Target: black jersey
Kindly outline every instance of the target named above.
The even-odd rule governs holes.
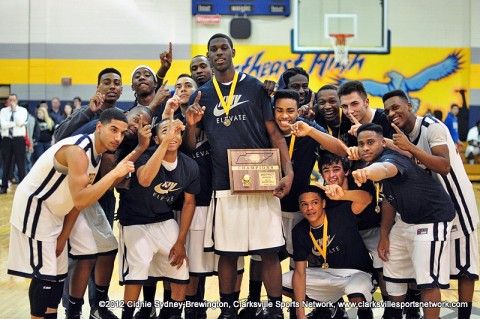
[[[443,187],[430,175],[405,156],[389,148],[385,148],[377,162],[387,162],[396,166],[399,173],[395,176],[381,181],[385,198],[396,210],[400,214],[403,221],[410,224],[419,224],[452,221],[455,215],[455,211],[453,203],[450,197],[445,191]]]
[[[327,261],[329,268],[344,269],[355,269],[367,272],[372,272],[373,268],[372,261],[360,235],[357,226],[357,222],[351,208],[351,202],[344,202],[331,209],[326,209],[328,223],[327,236],[328,234],[327,247]],[[322,265],[324,260],[320,253],[314,246],[313,242],[309,234],[310,229],[321,248],[323,244],[323,225],[315,229],[310,227],[308,222],[305,218],[292,229],[293,253],[293,257],[295,261],[307,261],[316,265]]]
[[[199,104],[206,107],[201,123],[208,136],[211,147],[213,167],[213,181],[212,185],[214,190],[225,190],[230,189],[227,149],[244,149],[267,148],[271,147],[269,136],[264,122],[274,120],[270,99],[263,88],[262,84],[255,78],[240,72],[228,116],[227,116],[214,88],[212,81],[207,82],[201,89],[202,94]],[[226,101],[232,84],[225,85],[220,83],[219,87]],[[193,104],[198,93],[198,89],[190,98],[189,104]],[[227,117],[230,122],[230,126],[225,126],[224,122]]]
[[[164,221],[173,218],[172,206],[182,192],[186,192],[190,194],[196,194],[200,192],[199,170],[197,165],[194,160],[182,153],[178,152],[176,167],[171,172],[162,165],[159,171],[149,187],[144,187],[139,184],[136,174],[132,174],[129,190],[121,193],[118,214],[119,220],[122,226],[154,223]],[[155,149],[148,149],[135,163],[136,168],[144,166],[154,153]]]

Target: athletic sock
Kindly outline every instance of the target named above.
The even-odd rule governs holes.
[[[46,313],[44,317],[44,319],[57,319],[57,313]]]
[[[77,314],[81,313],[83,304],[84,302],[83,298],[77,298],[70,296],[69,297],[69,305],[68,310],[67,312],[68,316],[72,316],[72,317]]]
[[[471,315],[472,307],[472,302],[467,302],[467,306],[465,307],[459,307],[458,310],[458,318],[461,319],[469,319]]]
[[[171,317],[174,316],[181,316],[181,315],[183,308],[184,301],[177,301],[172,299],[172,307],[170,307],[169,314]]]
[[[99,305],[100,301],[108,301],[108,295],[109,287],[108,285],[106,286],[95,285],[96,291],[96,305]]]
[[[233,306],[235,299],[235,292],[227,294],[220,293],[220,300],[223,304],[223,302],[227,303],[229,307],[233,307]]]
[[[156,286],[155,285],[153,286],[142,286],[143,292],[144,301],[150,303],[152,307],[154,307],[156,290]]]
[[[262,281],[249,280],[249,293],[248,300],[251,301],[260,301],[261,295]]]

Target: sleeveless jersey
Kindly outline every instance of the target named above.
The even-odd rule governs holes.
[[[36,240],[49,242],[55,241],[62,229],[64,218],[74,206],[68,183],[67,175],[57,171],[54,165],[54,156],[60,148],[66,145],[78,145],[84,150],[89,160],[89,166],[87,172],[90,184],[92,185],[99,168],[101,157],[94,158],[94,134],[89,135],[78,135],[64,139],[55,144],[46,151],[36,162],[30,171],[24,179],[18,186],[15,193],[12,207],[11,224],[29,237]]]
[[[467,175],[461,158],[458,153],[452,138],[447,127],[439,120],[430,116],[425,117],[417,117],[415,126],[409,137],[412,143],[429,154],[432,154],[431,148],[440,145],[448,145],[450,164],[450,173],[446,176],[430,171],[429,172],[435,179],[439,181],[450,196],[455,206],[456,214],[452,228],[451,235],[451,239],[456,239],[472,233],[476,228],[479,221],[478,212],[474,193],[472,185]],[[419,164],[422,168],[426,169],[425,165]]]

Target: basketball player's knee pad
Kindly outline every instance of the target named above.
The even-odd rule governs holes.
[[[52,290],[51,288],[50,296],[48,300],[47,305],[48,308],[57,309],[60,303],[62,297],[63,291],[64,282],[62,281],[60,282],[51,282]]]
[[[30,309],[32,316],[40,317],[44,317],[47,307],[47,305],[50,294],[51,288],[52,290],[51,282],[34,277],[31,282],[29,289]]]
[[[407,283],[397,283],[386,281],[386,288],[388,295],[393,296],[400,296],[405,295],[407,291],[408,285]]]

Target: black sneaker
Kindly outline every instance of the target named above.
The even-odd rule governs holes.
[[[169,319],[181,319],[183,318],[179,315],[173,315],[168,318]]]
[[[64,318],[69,319],[82,319],[81,313],[76,313],[78,314],[74,314],[66,315],[66,317]]]
[[[257,306],[259,307],[246,307],[240,310],[239,315],[238,313],[238,318],[243,319],[251,319],[249,318],[263,319],[264,317],[264,310],[262,306]]]
[[[329,308],[323,307],[316,307],[309,313],[305,316],[309,319],[331,319],[332,317],[332,313]]]
[[[237,315],[236,310],[234,307],[227,307],[221,309],[221,313],[218,319],[237,319]]]
[[[89,318],[92,319],[119,319],[112,311],[107,308],[103,307],[95,306],[95,307],[91,309],[90,316]]]
[[[169,308],[164,306],[160,309],[159,317],[158,315],[157,319],[169,319],[170,317]]]
[[[185,307],[185,319],[196,319],[197,317],[197,309],[193,307],[189,306],[190,307]]]
[[[139,311],[135,314],[133,318],[136,319],[156,319],[156,311],[155,307],[141,307]]]
[[[423,319],[423,317],[420,312],[420,308],[416,307],[407,307],[409,308],[404,308],[405,319]]]
[[[266,307],[265,317],[263,318],[268,319],[283,319],[284,317],[283,313],[282,308],[278,307],[268,307],[267,309]]]
[[[196,313],[197,319],[207,319],[207,311],[208,307],[200,307],[196,309]]]

